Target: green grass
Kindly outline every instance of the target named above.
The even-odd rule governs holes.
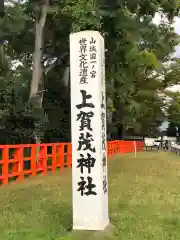
[[[169,153],[138,153],[136,158],[131,154],[117,156],[109,161],[109,209],[111,222],[114,226],[114,230],[109,232],[106,237],[104,233],[90,232],[69,232],[72,226],[71,191],[71,169],[66,169],[63,173],[59,172],[45,176],[38,176],[34,178],[29,178],[18,184],[11,183],[7,186],[0,187],[0,240],[85,240],[115,240],[180,240],[180,157]]]

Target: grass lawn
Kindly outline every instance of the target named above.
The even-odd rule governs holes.
[[[71,169],[66,169],[64,173],[58,172],[54,175],[42,176],[27,179],[19,184],[12,184],[0,187],[0,240],[100,240],[180,240],[180,157],[169,153],[138,153],[136,158],[131,154],[126,154],[115,157],[109,161],[109,209],[111,222],[114,226],[114,230],[106,236],[102,233],[92,232],[69,232],[72,226],[71,193]]]

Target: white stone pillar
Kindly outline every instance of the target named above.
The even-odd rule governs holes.
[[[108,206],[107,169],[106,135],[106,119],[105,74],[104,40],[98,31],[83,31],[70,35],[70,56],[71,78],[71,119],[72,153],[72,174],[73,180],[72,184],[73,190],[73,230],[104,230],[109,225]]]

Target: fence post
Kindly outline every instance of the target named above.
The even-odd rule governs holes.
[[[22,146],[20,146],[20,156],[19,171],[20,173],[19,180],[23,180],[24,176],[24,147]]]
[[[32,176],[36,176],[36,175],[37,161],[36,163],[37,157],[36,146],[34,143],[31,147],[31,164]]]
[[[116,141],[113,141],[112,146],[112,156],[113,154],[113,157],[116,152]]]
[[[8,184],[8,168],[9,154],[9,150],[8,146],[4,145],[2,151],[2,184]]]
[[[57,163],[57,157],[56,152],[57,144],[52,144],[52,172],[55,172],[56,171]]]
[[[23,146],[20,145],[20,146],[17,151],[18,151],[18,155],[19,159],[18,160],[18,174],[19,172],[17,180],[20,181],[23,179],[24,175],[24,158],[23,160],[24,156],[24,150]]]
[[[59,168],[60,166],[60,170],[63,171],[64,171],[64,143],[61,143],[57,145],[57,162]]]
[[[41,147],[40,145],[39,158],[38,164],[40,169],[41,171],[42,169],[42,174],[46,174],[47,172],[47,147],[46,145],[42,145]]]
[[[68,143],[67,146],[67,167],[70,168],[71,168],[72,164],[72,147],[71,143]]]
[[[134,148],[135,158],[137,154],[137,147],[135,139],[134,142]]]

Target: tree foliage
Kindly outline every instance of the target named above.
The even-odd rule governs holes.
[[[106,47],[106,81],[108,113],[108,138],[122,138],[124,134],[155,135],[159,126],[164,121],[163,102],[159,93],[163,92],[167,87],[179,83],[179,74],[178,61],[167,67],[166,63],[171,59],[171,55],[179,41],[171,24],[175,16],[179,14],[178,1],[174,0],[145,1],[133,0],[112,1],[108,0],[50,0],[43,35],[43,46],[41,59],[43,84],[40,89],[43,91],[42,106],[37,109],[36,102],[33,106],[28,104],[33,68],[33,55],[35,47],[35,29],[38,10],[41,14],[41,5],[44,1],[28,0],[21,3],[15,3],[7,8],[4,18],[0,20],[0,37],[3,41],[1,45],[0,54],[1,59],[0,66],[0,104],[1,108],[0,115],[0,124],[2,132],[10,129],[10,132],[3,132],[2,142],[33,142],[33,131],[42,133],[42,141],[70,141],[70,107],[69,84],[69,33],[84,30],[98,30],[104,35]],[[156,12],[165,16],[168,20],[157,25],[152,22]],[[19,61],[19,66],[14,67],[14,61]]]

